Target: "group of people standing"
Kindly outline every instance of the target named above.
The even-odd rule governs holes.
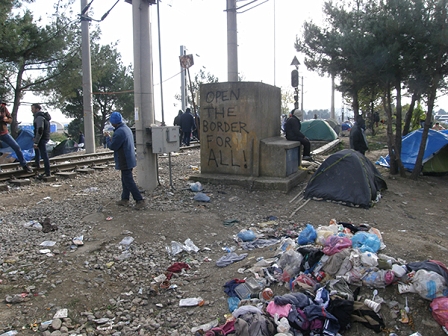
[[[180,145],[184,144],[184,145],[189,147],[192,135],[195,136],[196,131],[196,138],[200,139],[199,138],[198,131],[197,122],[195,118],[192,114],[190,108],[186,108],[185,112],[179,109],[178,115],[174,119],[173,126],[180,126],[179,134],[180,140]]]
[[[33,166],[39,169],[40,167],[40,158],[44,159],[43,160],[45,172],[45,176],[51,176],[49,159],[46,146],[50,138],[50,123],[51,117],[48,113],[41,111],[41,107],[38,103],[31,104],[31,110],[34,118],[33,123],[34,129],[33,146],[35,153],[35,161]],[[7,125],[12,122],[12,118],[5,101],[0,100],[0,140],[12,148],[16,155],[18,160],[24,171],[28,173],[33,173],[32,168],[27,164],[22,151],[19,145],[13,137],[9,133]]]

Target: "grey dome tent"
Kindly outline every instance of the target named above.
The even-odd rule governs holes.
[[[331,126],[327,122],[323,120],[317,119],[310,120],[306,120],[301,123],[301,132],[311,141],[332,141],[338,138],[338,136]]]
[[[350,206],[358,206],[364,208],[369,208],[377,198],[378,194],[381,190],[387,189],[387,185],[383,178],[372,162],[360,153],[351,149],[344,149],[333,154],[325,160],[313,175],[309,181],[305,190],[304,198],[309,199],[328,200],[338,202]]]

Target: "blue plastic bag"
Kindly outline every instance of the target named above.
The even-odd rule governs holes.
[[[381,244],[381,242],[378,236],[374,234],[365,232],[363,231],[358,231],[351,239],[353,248],[357,248],[362,252],[370,252],[377,253],[380,248]]]
[[[202,192],[198,192],[193,198],[195,201],[206,202],[210,202],[210,197],[203,193]]]
[[[232,312],[236,309],[238,308],[238,304],[239,304],[241,300],[237,297],[236,296],[234,297],[230,297],[227,299],[228,303],[229,311]]]
[[[305,229],[301,231],[298,237],[298,244],[300,245],[304,245],[312,243],[314,243],[317,237],[317,233],[313,226],[310,224],[306,224],[306,225]]]
[[[256,239],[256,237],[255,233],[251,230],[241,230],[237,235],[237,237],[243,241],[243,242],[252,241]]]

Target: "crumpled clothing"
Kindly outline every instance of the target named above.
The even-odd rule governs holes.
[[[190,269],[190,267],[187,263],[181,262],[177,262],[172,265],[168,267],[166,275],[168,281],[169,280],[170,280],[174,272],[175,273],[179,273],[183,270],[181,269],[186,269],[186,270]]]
[[[291,304],[288,303],[288,304],[282,306],[275,304],[275,302],[274,301],[270,301],[266,309],[267,312],[273,317],[276,315],[274,314],[278,314],[279,318],[286,317],[288,317],[289,313],[291,309]]]
[[[239,318],[241,314],[242,315],[248,313],[257,313],[262,314],[262,310],[257,307],[250,305],[245,305],[247,306],[242,306],[235,310],[232,314],[235,318]]]
[[[218,260],[217,259],[216,265],[219,267],[224,267],[229,265],[237,261],[243,260],[249,254],[245,253],[238,255],[238,254],[234,252],[230,252],[225,255]]]
[[[288,304],[288,303],[295,306],[297,308],[303,309],[305,307],[311,304],[311,302],[308,296],[303,293],[297,292],[291,292],[293,293],[288,293],[281,296],[275,296],[274,299],[275,304],[282,306]]]
[[[303,311],[311,322],[317,319],[320,320],[325,320],[323,326],[323,334],[330,336],[336,336],[340,328],[339,322],[338,322],[337,318],[323,308],[317,305],[311,305],[306,307],[305,307]],[[311,326],[310,328],[311,330],[316,327]]]
[[[279,240],[277,239],[257,239],[253,241],[249,241],[240,243],[240,246],[245,250],[252,250],[256,248],[261,248],[273,245],[278,243]]]
[[[245,282],[245,280],[241,279],[233,279],[225,283],[224,287],[224,291],[228,296],[233,297],[237,297],[237,295],[234,289],[240,284]]]

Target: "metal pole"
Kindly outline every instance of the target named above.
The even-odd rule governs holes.
[[[83,99],[83,113],[84,123],[85,145],[86,154],[95,153],[95,145],[94,122],[92,107],[92,90],[91,67],[90,42],[89,27],[89,23],[88,19],[81,17],[82,49],[82,77]],[[81,13],[87,5],[87,0],[81,0]]]
[[[301,109],[302,115],[304,115],[303,104],[304,86],[303,88],[304,84],[304,78],[302,75],[301,94]]]
[[[181,67],[181,105],[182,111],[185,111],[187,105],[186,103],[187,99],[186,90],[186,69],[185,69]],[[186,50],[185,46],[181,45],[180,48],[180,56],[184,56],[186,54]]]
[[[238,63],[237,40],[237,21],[236,4],[236,0],[227,0],[227,40],[228,62],[228,82],[238,82]]]
[[[133,37],[134,59],[134,114],[136,130],[136,142],[138,166],[137,167],[137,182],[140,187],[146,190],[153,190],[157,185],[157,173],[156,154],[153,154],[151,147],[146,144],[150,142],[150,132],[151,126],[154,122],[154,103],[153,80],[153,66],[151,40],[150,13],[150,3],[145,0],[132,0],[133,12]]]

